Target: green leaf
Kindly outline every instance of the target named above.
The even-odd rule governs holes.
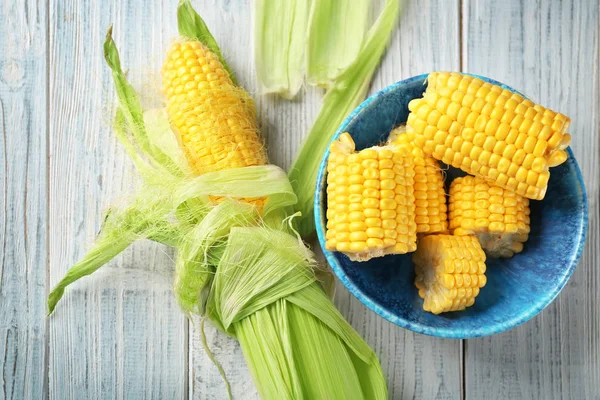
[[[94,245],[91,250],[87,252],[83,259],[70,268],[68,272],[52,290],[48,297],[48,315],[52,314],[58,302],[63,296],[65,288],[81,278],[91,274],[97,270],[124,250],[135,240],[135,236],[125,234],[121,236],[108,237],[103,240],[98,240]]]
[[[52,313],[64,293],[66,287],[84,277],[93,273],[115,257],[137,240],[147,238],[174,247],[178,247],[187,231],[182,227],[170,222],[167,217],[169,210],[166,200],[150,196],[146,197],[139,195],[137,201],[131,206],[124,210],[111,209],[107,212],[100,232],[92,248],[85,254],[83,258],[70,268],[68,272],[52,290],[48,298],[48,314]]]
[[[189,314],[193,313],[201,315],[204,307],[201,297],[202,292],[211,282],[211,278],[215,271],[216,264],[215,259],[215,252],[220,255],[228,234],[233,227],[253,225],[260,218],[256,208],[246,203],[230,200],[226,200],[213,208],[189,233],[185,238],[179,248],[176,264],[174,291],[179,304],[183,311]]]
[[[146,129],[147,136],[151,145],[155,148],[161,149],[165,156],[169,158],[173,164],[178,165],[185,175],[191,175],[192,173],[179,138],[171,128],[171,125],[165,108],[158,108],[144,111],[143,118]]]
[[[377,357],[371,349],[343,318],[316,281],[314,256],[296,236],[264,227],[235,227],[230,230],[226,246],[217,267],[207,305],[207,316],[220,328],[233,335],[239,340],[249,368],[262,398],[292,399],[387,400],[386,382]]]
[[[174,207],[190,199],[211,195],[214,196],[236,198],[268,198],[262,212],[264,217],[273,212],[295,204],[297,199],[285,171],[274,165],[269,165],[238,168],[209,172],[197,177],[179,180],[170,198],[173,203]]]

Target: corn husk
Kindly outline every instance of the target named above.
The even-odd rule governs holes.
[[[354,62],[362,46],[368,27],[369,8],[371,4],[371,0],[312,0],[309,25],[309,33],[306,50],[307,80],[309,84],[328,88],[332,86],[337,78]]]
[[[317,283],[313,269],[317,268],[313,256],[296,236],[272,229],[259,227],[236,227],[231,230],[226,249],[219,262],[207,308],[208,316],[222,329],[238,338],[249,368],[263,399],[387,399],[385,380],[375,354],[342,317]]]
[[[305,50],[307,39],[305,32],[309,22],[310,1],[302,0],[255,0],[254,29],[254,52],[257,80],[258,78],[262,94],[276,93],[285,98],[293,98],[302,86],[305,72]]]

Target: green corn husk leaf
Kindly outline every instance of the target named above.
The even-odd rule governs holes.
[[[135,241],[141,239],[150,239],[174,247],[178,247],[184,234],[184,228],[170,222],[165,216],[165,210],[162,201],[154,202],[147,197],[122,211],[114,209],[108,212],[99,235],[92,247],[81,260],[71,267],[67,273],[51,291],[48,298],[48,316],[53,312],[58,302],[63,296],[65,288],[79,279],[91,274],[123,251]]]
[[[170,173],[176,176],[182,176],[181,169],[167,156],[163,153],[161,149],[153,145],[148,138],[144,121],[143,111],[140,102],[139,97],[133,88],[127,80],[122,70],[118,50],[112,38],[112,26],[110,26],[107,32],[104,47],[104,53],[105,59],[112,73],[118,100],[118,109],[117,116],[115,120],[118,124],[116,127],[118,137],[136,164],[136,166],[140,165],[140,153],[145,155],[154,167],[161,167]],[[132,140],[128,139],[125,133],[125,129],[129,130],[132,134]],[[145,167],[139,172],[146,176],[148,171]]]
[[[310,1],[302,0],[255,0],[254,30],[255,44],[254,49],[256,74],[263,93],[276,93],[289,100],[295,96],[303,84],[305,69],[305,51],[307,39],[305,32],[309,19]]]
[[[335,80],[354,62],[362,46],[367,30],[370,4],[371,0],[312,0],[310,16],[308,41],[306,53],[307,65],[307,82],[312,85],[316,85],[329,88],[333,85]]]
[[[315,229],[313,204],[316,179],[321,158],[330,142],[332,137],[342,122],[363,100],[367,92],[372,77],[384,52],[391,33],[400,10],[400,0],[386,0],[383,11],[369,31],[362,49],[353,64],[335,81],[333,86],[324,97],[322,108],[303,145],[299,154],[289,170],[289,178],[298,197],[297,211],[301,212],[301,217],[297,221],[298,230],[303,238],[313,234]]]
[[[262,398],[294,399],[387,399],[386,383],[377,358],[370,348],[341,316],[316,281],[313,256],[295,236],[264,227],[232,228],[226,246],[218,264],[207,306],[207,315],[218,327],[235,336],[239,340],[248,365]]]
[[[267,198],[266,202],[263,208],[263,217],[266,223],[274,227],[281,225],[287,209],[296,204],[297,198],[284,170],[274,165],[265,165],[232,169],[207,173],[195,178],[178,180],[178,187],[173,193],[171,201],[178,205],[189,199],[205,197],[209,195],[233,198]]]

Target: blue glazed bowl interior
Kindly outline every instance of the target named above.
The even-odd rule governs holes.
[[[587,230],[587,201],[582,176],[572,152],[568,148],[569,158],[567,162],[552,169],[547,193],[543,201],[531,201],[531,233],[523,252],[509,259],[487,259],[487,284],[481,291],[474,305],[464,311],[434,315],[422,310],[423,302],[414,286],[414,270],[410,255],[387,256],[360,263],[351,261],[343,254],[325,250],[326,199],[325,188],[327,151],[321,164],[315,196],[315,216],[319,240],[329,264],[343,284],[360,300],[375,312],[398,325],[414,331],[440,337],[463,338],[486,336],[513,328],[536,315],[555,298],[575,269],[583,247]],[[387,139],[390,130],[408,119],[408,101],[422,96],[426,87],[425,74],[392,85],[368,99],[349,116],[339,129],[334,138],[343,132],[349,132],[354,139],[358,150],[379,144]],[[478,77],[489,82],[514,90],[488,78]],[[458,171],[449,171],[450,180]]]

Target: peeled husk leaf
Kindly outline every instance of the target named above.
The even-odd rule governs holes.
[[[305,56],[305,49],[307,41],[306,31],[309,21],[310,1],[302,0],[255,0],[254,31],[255,42],[254,49],[256,72],[262,94],[276,93],[285,98],[293,98],[298,92],[302,86],[306,67]]]
[[[362,46],[368,27],[369,8],[371,4],[371,0],[312,0],[309,25],[309,34],[306,52],[307,74],[307,82],[312,85],[317,85],[323,87],[331,87],[335,81],[356,59]]]

